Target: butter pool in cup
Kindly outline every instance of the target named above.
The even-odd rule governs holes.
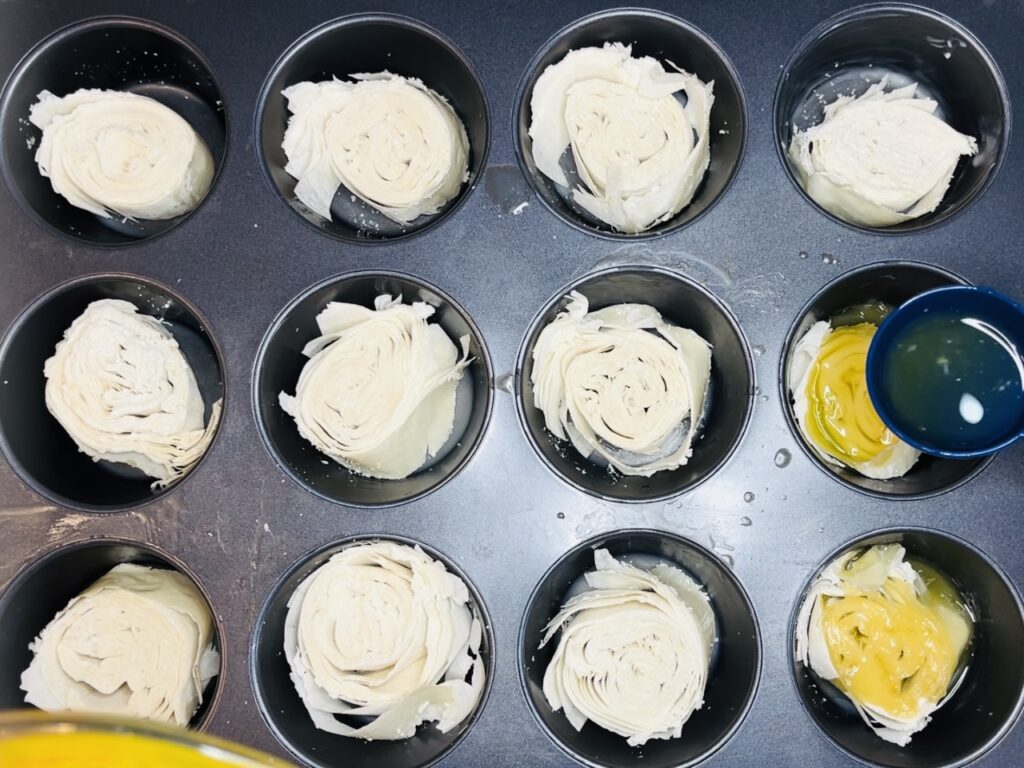
[[[904,3],[878,3],[856,7],[826,19],[810,31],[793,52],[782,73],[775,93],[774,126],[776,146],[786,172],[804,197],[830,218],[858,229],[884,234],[917,232],[948,220],[970,206],[988,188],[1006,153],[1010,122],[1009,94],[997,65],[981,41],[960,23],[936,11]],[[931,98],[938,104],[934,115],[956,131],[976,142],[976,154],[960,156],[946,191],[934,211],[886,226],[872,226],[850,221],[850,212],[822,207],[806,192],[797,163],[789,151],[795,134],[825,121],[825,108],[841,97],[858,97],[883,83],[886,92],[917,82],[916,98]],[[915,209],[911,206],[895,211],[896,216]]]
[[[815,323],[831,320],[853,308],[869,303],[881,303],[892,309],[916,295],[938,287],[969,284],[963,277],[937,266],[912,261],[891,261],[868,265],[851,270],[830,282],[814,295],[800,311],[787,333],[780,360],[779,375],[780,400],[789,427],[804,453],[818,468],[845,487],[876,498],[910,500],[928,498],[950,491],[969,481],[984,469],[991,460],[992,456],[960,460],[922,454],[904,476],[885,479],[870,478],[845,465],[839,466],[825,460],[808,442],[800,427],[794,405],[793,389],[800,383],[792,379],[792,367],[796,347]]]
[[[864,764],[886,768],[959,768],[980,758],[1000,741],[1019,718],[1024,702],[1024,659],[1018,651],[1024,641],[1024,618],[1020,595],[1007,576],[990,557],[965,540],[944,532],[925,528],[903,527],[872,531],[846,543],[827,555],[809,576],[794,607],[790,625],[791,671],[804,710],[825,738],[840,751]],[[872,731],[840,690],[824,680],[796,658],[796,638],[799,610],[813,581],[831,563],[846,553],[860,552],[877,545],[901,545],[908,560],[933,568],[951,583],[973,621],[973,630],[955,677],[963,676],[952,695],[932,714],[932,720],[903,747],[882,739]]]

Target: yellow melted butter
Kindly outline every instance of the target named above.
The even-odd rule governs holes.
[[[222,759],[217,758],[218,751],[202,747],[192,747],[128,733],[78,732],[73,731],[61,733],[34,733],[0,739],[0,766],[23,768],[253,768],[259,766],[274,766],[287,768],[288,764],[282,761],[256,761],[224,754]]]
[[[825,339],[811,367],[806,390],[808,413],[805,426],[810,438],[820,449],[843,463],[854,464],[870,461],[898,440],[878,416],[869,398],[865,373],[868,348],[877,328],[875,324],[865,322],[834,329]]]
[[[862,589],[844,580],[848,593],[843,597],[825,597],[822,606],[822,627],[830,659],[839,675],[833,682],[850,698],[862,705],[869,705],[896,718],[919,718],[924,704],[936,705],[947,695],[971,635],[971,620],[958,592],[946,578],[927,565],[911,561],[924,587],[920,594],[911,583],[891,577],[885,579],[880,589]],[[855,579],[857,569],[869,569],[878,565],[877,556],[885,547],[874,547],[846,568]]]

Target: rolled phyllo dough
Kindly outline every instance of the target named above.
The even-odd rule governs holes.
[[[543,676],[543,694],[554,711],[562,710],[577,731],[589,720],[603,728],[626,738],[631,746],[639,746],[651,739],[678,738],[686,721],[702,704],[716,631],[714,613],[703,589],[682,570],[663,563],[646,570],[617,560],[605,549],[595,551],[595,570],[584,575],[588,589],[570,599],[546,627],[541,648],[559,634],[558,644]]]
[[[976,139],[956,131],[936,115],[937,101],[915,97],[916,83],[886,91],[887,81],[882,80],[857,97],[843,96],[826,106],[823,121],[794,135],[789,148],[789,155],[809,196],[828,211],[851,223],[873,227],[886,227],[917,218],[935,210],[945,194],[961,157],[975,155],[978,150]]]
[[[484,688],[484,665],[480,655],[483,628],[471,608],[467,584],[418,548],[390,542],[374,542],[349,547],[336,554],[306,578],[289,599],[283,643],[293,683],[316,727],[336,735],[371,740],[399,740],[412,737],[420,723],[433,721],[443,734],[458,726],[475,709]],[[357,724],[348,724],[334,715],[357,718]]]
[[[73,599],[42,631],[30,647],[34,657],[20,680],[26,703],[48,711],[69,710],[117,715],[187,726],[201,703],[206,685],[218,673],[220,660],[213,646],[213,620],[204,598],[192,582],[181,573],[127,563],[118,565]]]
[[[300,434],[322,453],[358,474],[385,479],[401,479],[413,473],[444,446],[454,426],[456,387],[470,361],[467,355],[468,338],[461,339],[462,354],[440,326],[427,323],[435,308],[424,302],[403,305],[401,296],[380,295],[371,309],[350,303],[330,302],[316,318],[322,335],[307,344],[302,353],[310,359],[302,369],[294,396],[279,393],[280,407],[295,419]]]
[[[435,213],[456,196],[468,177],[469,143],[465,128],[447,101],[420,81],[385,72],[353,75],[353,81],[300,82],[283,90],[291,115],[282,145],[288,160],[285,170],[299,181],[295,188],[296,197],[318,215],[330,220],[332,201],[340,186],[400,224],[410,223],[421,216]]]
[[[159,101],[132,93],[84,88],[62,98],[43,90],[30,111],[30,121],[43,131],[35,157],[41,174],[50,179],[53,189],[75,206],[105,218],[113,214],[130,219],[159,220],[177,217],[194,209],[205,196],[214,176],[214,164],[209,149],[187,121]]]
[[[632,58],[630,46],[609,42],[602,48],[591,47],[571,51],[558,63],[548,66],[537,80],[531,96],[531,122],[529,131],[536,168],[561,187],[571,186],[561,162],[566,149],[570,147],[581,184],[573,190],[573,200],[598,219],[625,233],[640,233],[672,217],[690,203],[710,162],[709,134],[714,82],[706,84],[668,62],[673,72],[651,57]]]
[[[587,459],[595,454],[624,475],[650,476],[659,471],[675,469],[689,461],[694,437],[699,429],[710,380],[711,346],[694,331],[668,324],[653,307],[637,304],[616,305],[591,313],[587,298],[574,291],[566,308],[540,334],[534,348],[532,378],[535,406],[543,412],[547,429],[557,438],[569,441]]]
[[[155,479],[154,488],[163,487],[190,471],[209,447],[220,419],[221,401],[214,402],[209,423],[204,427],[204,403],[193,371],[170,331],[158,319],[138,312],[136,305],[122,300],[106,299],[92,302],[71,325],[44,366],[46,406],[82,451],[94,459],[129,464]]]

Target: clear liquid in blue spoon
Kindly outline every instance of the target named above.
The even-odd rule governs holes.
[[[872,400],[881,418],[901,438],[926,452],[950,455],[976,455],[997,449],[1020,435],[1024,408],[1024,364],[1020,352],[1020,338],[1024,330],[1024,314],[1014,302],[988,289],[961,287],[936,290],[906,303],[879,329],[868,356],[868,383]]]

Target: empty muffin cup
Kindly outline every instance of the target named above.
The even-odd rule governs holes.
[[[965,279],[940,267],[910,261],[893,261],[873,264],[851,270],[825,286],[803,307],[787,334],[781,357],[779,370],[780,398],[788,425],[805,454],[825,473],[850,489],[878,498],[897,499],[920,499],[938,495],[958,487],[978,474],[992,460],[992,456],[966,460],[950,459],[923,454],[905,476],[882,480],[867,477],[846,466],[838,466],[824,460],[807,442],[797,423],[791,390],[798,383],[791,380],[790,370],[796,345],[817,321],[826,321],[857,305],[879,302],[894,308],[916,295],[938,287],[969,284]]]
[[[25,694],[20,687],[22,672],[28,668],[33,656],[28,646],[68,603],[118,564],[129,563],[177,571],[188,577],[202,595],[214,622],[214,648],[220,652],[220,666],[217,675],[211,680],[203,694],[203,700],[190,722],[190,727],[201,730],[208,724],[219,700],[226,666],[224,656],[224,630],[208,594],[194,573],[177,558],[150,544],[118,538],[92,538],[71,543],[46,552],[29,562],[9,583],[0,596],[0,620],[5,630],[0,637],[0,650],[5,661],[0,668],[0,710],[26,707]]]
[[[513,146],[522,171],[544,205],[561,219],[579,230],[607,238],[624,239],[652,238],[675,232],[701,217],[722,197],[732,182],[742,157],[746,131],[746,107],[738,76],[732,62],[711,38],[690,23],[669,14],[649,9],[627,8],[604,11],[581,18],[558,32],[542,46],[530,62],[518,87],[513,118]],[[573,200],[573,190],[556,183],[538,170],[529,133],[532,118],[531,101],[535,85],[546,68],[559,62],[571,51],[589,47],[602,47],[607,43],[619,43],[631,46],[633,57],[649,56],[659,61],[671,72],[674,65],[707,83],[714,81],[714,101],[710,114],[710,164],[692,199],[681,211],[638,234],[621,233],[589,213]],[[563,158],[563,169],[569,163],[567,177],[575,188],[579,178],[570,151]]]
[[[287,570],[272,588],[257,617],[250,642],[250,673],[258,707],[271,732],[289,752],[304,764],[318,768],[425,768],[438,762],[460,744],[486,705],[494,675],[493,649],[494,638],[486,608],[479,593],[463,571],[444,555],[422,542],[398,536],[361,535],[349,537],[322,547],[304,556]],[[472,714],[444,734],[431,721],[421,724],[412,737],[399,740],[369,740],[345,737],[316,728],[295,687],[284,649],[284,636],[288,602],[299,585],[334,555],[349,547],[373,542],[389,542],[410,547],[418,547],[466,584],[469,592],[469,608],[484,630],[479,651],[485,673],[484,689]]]
[[[640,764],[654,768],[683,768],[697,764],[714,754],[737,732],[752,704],[758,686],[761,664],[760,635],[754,609],[746,592],[731,570],[716,556],[700,545],[666,531],[638,529],[605,533],[580,543],[557,560],[546,572],[528,600],[519,635],[519,674],[528,704],[542,730],[572,758],[592,768],[623,768]],[[606,548],[614,558],[645,568],[660,562],[680,568],[702,586],[711,602],[717,631],[702,705],[684,724],[679,738],[653,739],[638,747],[629,746],[626,738],[606,730],[589,721],[577,732],[563,711],[553,711],[543,692],[543,678],[557,646],[557,638],[539,648],[545,629],[569,597],[579,593],[582,575],[594,569],[594,551]]]
[[[0,132],[2,139],[3,174],[16,200],[33,218],[47,228],[87,245],[112,246],[138,242],[169,231],[196,210],[166,220],[135,220],[112,213],[107,219],[72,205],[52,188],[50,179],[42,176],[34,158],[42,132],[29,121],[30,108],[44,89],[62,97],[81,89],[105,89],[122,91],[152,98],[182,116],[208,147],[214,164],[213,187],[225,159],[227,128],[221,90],[208,63],[199,50],[175,32],[153,22],[129,17],[98,17],[63,28],[37,44],[15,67],[0,98]]]
[[[257,356],[253,384],[253,399],[258,428],[271,455],[286,474],[311,493],[336,503],[357,507],[385,507],[406,503],[424,496],[443,486],[465,467],[475,453],[489,422],[493,398],[491,361],[480,332],[468,313],[452,298],[438,288],[412,276],[393,272],[364,271],[342,274],[315,285],[293,300],[277,317],[266,334]],[[436,309],[427,322],[438,325],[458,348],[463,337],[467,337],[470,362],[457,385],[454,426],[445,444],[423,466],[404,479],[381,479],[356,473],[328,458],[300,434],[295,419],[280,407],[279,393],[294,394],[301,371],[309,359],[301,353],[306,344],[321,335],[315,318],[331,302],[346,302],[373,309],[375,299],[383,294],[402,298],[403,303],[425,302]]]
[[[879,3],[854,8],[833,16],[815,27],[799,44],[783,70],[775,95],[774,124],[776,145],[785,170],[804,196],[830,218],[861,230],[887,234],[917,232],[947,220],[967,208],[989,186],[1003,160],[1008,143],[1011,117],[1007,89],[996,63],[981,42],[959,23],[930,8],[898,3]],[[934,99],[939,104],[935,114],[958,132],[977,139],[978,154],[961,158],[938,208],[928,214],[887,227],[868,227],[847,222],[814,202],[805,191],[788,151],[795,133],[823,122],[825,106],[844,96],[858,96],[885,77],[890,89],[918,82],[916,96]]]
[[[140,314],[156,317],[170,331],[193,371],[204,405],[203,424],[210,424],[215,402],[224,400],[225,392],[223,360],[206,321],[197,309],[177,292],[151,279],[125,274],[98,274],[75,279],[48,291],[22,311],[0,344],[0,448],[18,475],[35,491],[58,504],[90,512],[116,512],[138,507],[165,496],[198,469],[198,463],[181,477],[160,488],[153,488],[154,478],[126,464],[94,459],[80,450],[73,439],[46,407],[44,365],[74,320],[93,302],[105,299],[120,299],[135,304]]]
[[[869,765],[887,768],[955,768],[972,762],[997,744],[1016,722],[1024,704],[1024,661],[1019,650],[1024,642],[1024,619],[1020,597],[1010,580],[990,558],[969,543],[950,534],[922,528],[888,528],[861,536],[831,552],[805,583],[791,619],[791,636],[794,650],[797,613],[812,582],[831,563],[843,554],[881,544],[897,543],[903,545],[908,558],[920,560],[946,576],[961,594],[973,621],[973,633],[966,650],[967,660],[959,687],[933,715],[930,723],[902,747],[879,738],[864,722],[849,700],[834,686],[821,678],[793,656],[792,673],[804,709],[824,736],[842,752]]]
[[[489,142],[489,112],[483,86],[469,59],[453,42],[438,31],[418,21],[399,15],[375,13],[342,17],[318,26],[297,40],[279,58],[264,83],[258,100],[254,130],[257,150],[267,182],[297,215],[322,232],[347,242],[382,242],[428,230],[455,212],[467,198],[486,165]],[[434,214],[425,214],[407,223],[398,223],[342,186],[338,189],[331,204],[329,221],[311,210],[295,196],[296,179],[284,170],[289,162],[282,146],[289,118],[288,103],[281,91],[297,83],[349,78],[354,75],[386,72],[418,80],[446,100],[468,132],[468,176],[455,196]]]
[[[672,270],[646,266],[627,266],[592,273],[558,291],[533,320],[520,349],[515,372],[515,397],[520,423],[536,455],[555,474],[576,489],[604,499],[621,502],[647,502],[665,500],[695,488],[723,466],[739,444],[751,415],[754,380],[753,366],[749,348],[736,319],[722,301],[700,284]],[[540,334],[569,304],[569,293],[577,291],[589,301],[590,312],[622,303],[646,304],[657,310],[668,323],[694,331],[712,346],[710,384],[702,418],[696,417],[699,426],[689,460],[679,468],[659,471],[648,477],[624,475],[579,453],[569,441],[559,439],[546,429],[544,414],[534,403],[534,389],[531,379],[535,364],[533,354]]]

